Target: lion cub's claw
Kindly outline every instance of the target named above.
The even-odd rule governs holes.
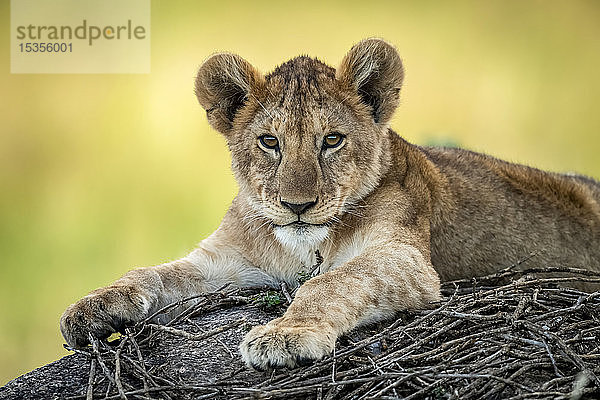
[[[309,365],[329,354],[333,351],[336,337],[331,330],[320,326],[291,326],[281,323],[281,319],[272,321],[266,325],[254,327],[246,336],[240,346],[240,350],[243,359],[249,367],[259,371],[270,369],[287,367],[291,368]]]

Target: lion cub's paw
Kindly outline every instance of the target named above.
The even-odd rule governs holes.
[[[83,347],[89,344],[88,334],[100,338],[104,338],[121,329],[127,324],[137,322],[143,319],[149,308],[148,304],[135,288],[127,286],[114,286],[96,290],[70,306],[66,310],[63,314],[60,321],[60,328],[63,335],[68,344],[73,347]]]
[[[319,360],[334,350],[336,337],[331,328],[320,326],[300,326],[284,324],[281,319],[276,319],[263,326],[254,327],[245,337],[240,346],[241,356],[248,366],[260,371],[273,368],[287,367],[292,368],[303,365],[315,360]]]

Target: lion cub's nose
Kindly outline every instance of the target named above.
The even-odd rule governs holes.
[[[316,204],[316,201],[301,203],[301,204],[285,202],[282,199],[281,204],[290,209],[296,214],[300,215],[308,209]]]

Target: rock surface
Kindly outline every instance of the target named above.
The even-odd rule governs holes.
[[[192,300],[192,305],[174,304],[186,311],[167,325],[156,325],[149,320],[127,331],[121,338],[108,342],[94,341],[94,346],[84,349],[15,379],[0,389],[0,399],[236,399],[240,398],[291,399],[378,399],[382,398],[441,399],[500,399],[509,398],[600,399],[600,291],[592,294],[557,286],[556,282],[566,282],[574,280],[600,282],[600,274],[570,269],[575,278],[531,278],[527,273],[508,270],[473,281],[447,283],[442,293],[447,296],[432,310],[399,313],[395,320],[354,331],[338,340],[334,354],[314,364],[293,370],[281,370],[264,373],[249,370],[240,359],[238,345],[251,326],[265,323],[283,313],[283,296],[276,293],[247,294],[236,292],[208,294]],[[494,283],[492,279],[509,274],[517,279],[509,283]]]

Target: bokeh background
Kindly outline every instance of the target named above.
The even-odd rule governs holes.
[[[0,385],[20,374],[65,355],[57,321],[66,306],[95,288],[109,283],[132,267],[157,264],[183,255],[216,228],[236,190],[224,141],[209,126],[193,94],[194,73],[202,60],[215,51],[234,50],[265,72],[290,57],[308,53],[336,66],[352,44],[367,36],[381,36],[397,45],[407,68],[402,104],[391,125],[402,135],[415,143],[452,143],[514,161],[557,171],[577,171],[598,178],[600,174],[600,3],[595,1],[331,1],[152,1],[151,74],[142,75],[13,75],[9,73],[9,1],[1,0],[0,138]]]

